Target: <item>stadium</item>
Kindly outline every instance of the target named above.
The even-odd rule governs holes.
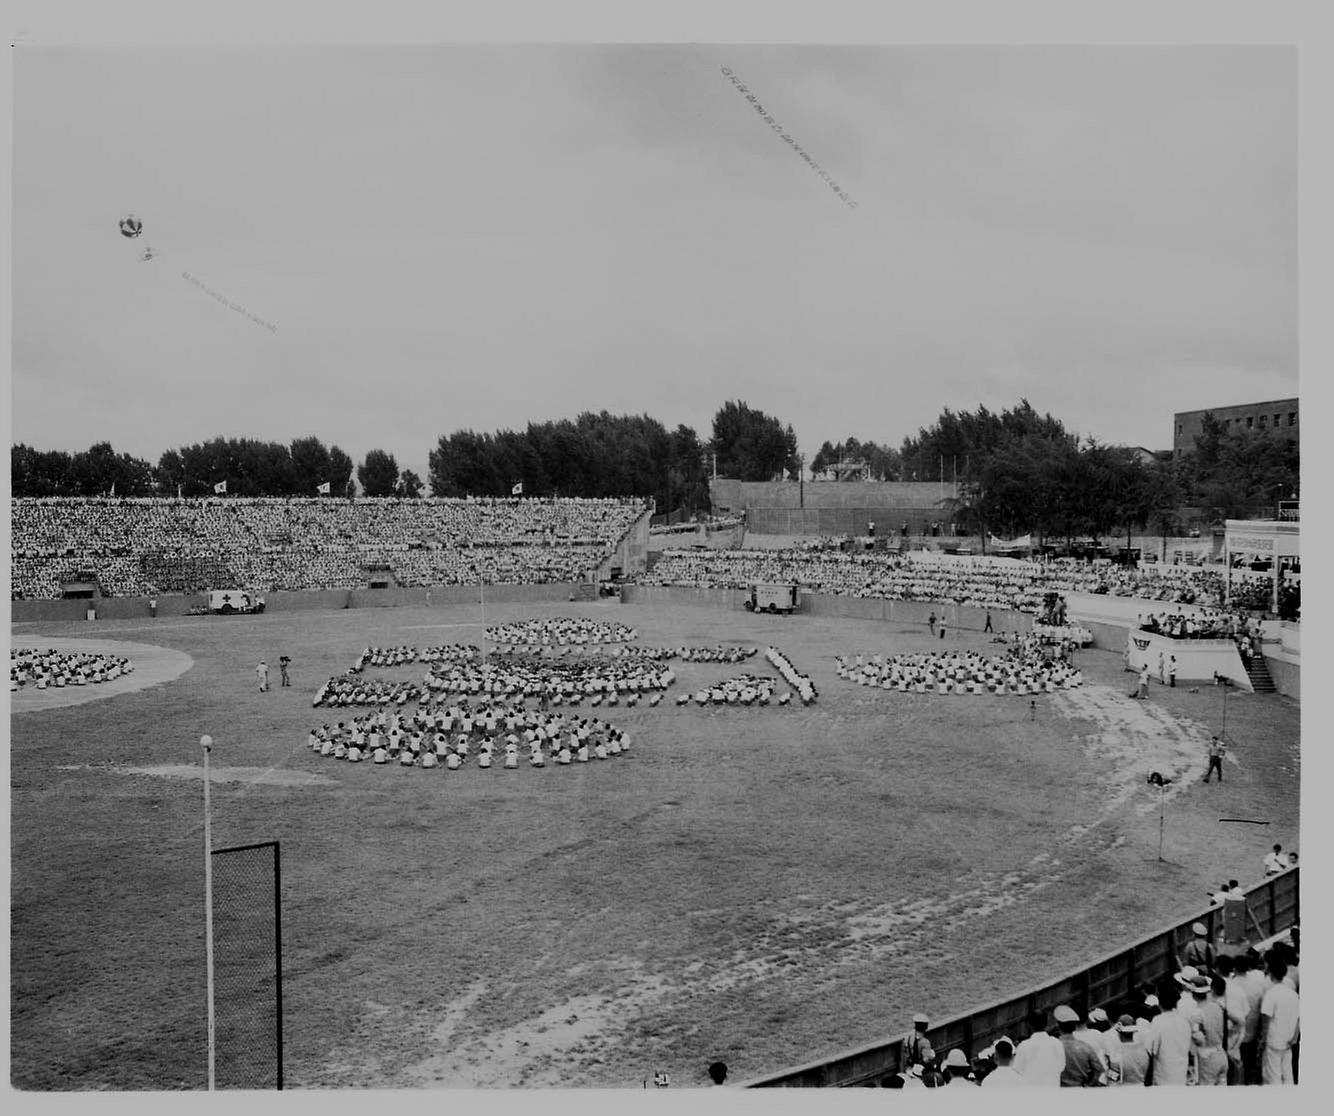
[[[94,49],[20,42],[16,54],[12,439],[8,479],[11,1085],[22,1092],[1191,1085],[1297,1084],[1299,1062],[1302,602],[1297,316],[1296,65],[1287,48],[821,46],[558,43]]]
[[[894,654],[994,653],[997,635],[1033,635],[1034,613],[987,602],[976,562],[940,554],[931,565],[972,570],[978,604],[840,596],[839,569],[864,576],[866,556],[827,550],[795,616],[745,612],[738,589],[663,586],[700,552],[668,550],[611,598],[573,600],[617,554],[647,551],[651,508],[638,501],[431,501],[368,513],[361,502],[335,501],[303,516],[309,536],[264,557],[273,567],[338,588],[281,589],[266,580],[263,614],[190,615],[202,593],[41,600],[39,587],[91,566],[101,581],[169,568],[173,528],[303,513],[303,501],[192,500],[14,501],[14,549],[32,595],[13,602],[13,646],[111,651],[134,661],[134,671],[95,685],[12,689],[14,1081],[29,1088],[199,1088],[204,1043],[200,734],[213,735],[213,845],[281,842],[283,1078],[290,1086],[629,1086],[665,1073],[676,1084],[701,1084],[712,1060],[753,1082],[902,1033],[917,1010],[943,1022],[1030,992],[1208,908],[1212,883],[1233,876],[1258,885],[1267,838],[1295,843],[1300,773],[1298,707],[1291,699],[1187,680],[1135,702],[1121,651],[1098,644],[1075,652],[1080,686],[971,693],[860,686],[839,663]],[[328,678],[422,680],[420,660],[374,667],[364,650],[470,644],[503,668],[520,646],[487,637],[538,620],[536,651],[615,663],[617,646],[562,633],[562,619],[629,627],[624,647],[741,647],[761,652],[744,664],[672,658],[673,679],[659,705],[589,696],[568,708],[613,724],[633,742],[621,755],[574,765],[508,769],[339,762],[310,748],[310,731],[368,711],[311,706]],[[359,519],[369,539],[431,529],[461,510],[472,532],[533,562],[510,583],[379,589],[342,587],[362,567],[393,565],[394,551],[331,543],[339,527]],[[794,694],[763,652],[776,647],[817,691],[809,702],[691,701],[744,670]],[[255,551],[218,536],[205,568],[215,578],[254,576]],[[1224,784],[1202,785],[1207,741],[1223,715],[1232,741]],[[291,658],[291,687],[258,688],[254,664]],[[576,541],[522,550],[557,512]],[[272,994],[272,970],[261,964],[238,978],[251,997]],[[715,565],[795,552],[753,548],[707,552]],[[585,563],[583,582],[538,582],[539,572]],[[37,558],[42,530],[58,534],[72,552]],[[405,549],[392,579],[404,586],[423,559]],[[1251,826],[1219,824],[1227,816],[1264,819],[1263,841]],[[246,1041],[273,1042],[272,1016]],[[1171,783],[1164,794],[1145,784],[1155,770]]]

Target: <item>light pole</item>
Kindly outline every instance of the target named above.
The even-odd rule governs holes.
[[[212,895],[210,769],[211,735],[202,735],[200,741],[203,751],[204,777],[204,844],[205,878],[206,957],[207,1009],[207,1038],[208,1090],[215,1091],[215,1044],[213,917]]]

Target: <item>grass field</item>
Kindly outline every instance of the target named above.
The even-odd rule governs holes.
[[[341,763],[311,755],[304,735],[335,712],[311,709],[313,691],[368,644],[478,642],[477,609],[407,609],[12,626],[16,643],[53,635],[119,638],[186,651],[195,665],[175,681],[81,706],[11,716],[12,1084],[25,1090],[201,1088],[205,1075],[201,785],[199,735],[214,736],[213,762],[231,781],[214,781],[214,846],[282,841],[287,1082],[306,1087],[633,1085],[662,1069],[679,1085],[706,1084],[704,1066],[720,1057],[741,1080],[899,1031],[919,1008],[941,1018],[1054,976],[1204,906],[1206,890],[1231,875],[1253,882],[1269,843],[1298,844],[1299,706],[1279,696],[1229,696],[1227,782],[1202,786],[1205,740],[1218,726],[1222,691],[1153,688],[1150,703],[1131,702],[1119,653],[1084,651],[1085,690],[1038,698],[1035,718],[1025,697],[897,695],[838,680],[833,656],[941,646],[921,628],[870,622],[593,603],[487,607],[488,622],[578,613],[635,624],[645,644],[776,643],[817,683],[821,701],[811,708],[676,709],[671,693],[660,707],[605,712],[634,738],[629,755],[569,768],[426,771]],[[256,693],[253,665],[292,655],[294,689]],[[1149,770],[1175,773],[1161,861],[1157,801],[1143,782]],[[736,667],[678,664],[679,686],[740,673]],[[979,633],[962,632],[948,643],[988,649]],[[1219,824],[1225,816],[1269,820],[1268,827]],[[741,669],[770,670],[759,656]]]

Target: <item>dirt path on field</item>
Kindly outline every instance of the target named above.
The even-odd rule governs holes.
[[[102,683],[38,690],[30,683],[19,690],[10,692],[11,714],[35,712],[81,705],[141,690],[174,680],[194,667],[194,659],[186,653],[157,645],[115,640],[97,640],[35,635],[11,635],[11,647],[18,649],[51,649],[70,653],[111,655],[129,659],[134,667],[130,673]]]
[[[1007,872],[979,870],[959,877],[946,895],[877,901],[874,897],[822,902],[798,895],[756,905],[762,923],[732,955],[701,958],[665,974],[652,972],[629,956],[605,958],[605,965],[625,975],[621,987],[609,995],[579,996],[497,1030],[469,1022],[472,1008],[493,990],[483,977],[431,1017],[435,1052],[402,1068],[400,1081],[405,1085],[468,1088],[513,1085],[532,1087],[569,1085],[568,1068],[577,1065],[585,1076],[591,1067],[623,1059],[626,1038],[644,1018],[673,1004],[738,992],[815,971],[826,982],[896,959],[913,958],[919,963],[948,963],[950,956],[940,945],[941,937],[1031,900],[1045,889],[1065,883],[1091,849],[1111,850],[1126,842],[1111,822],[1131,804],[1139,815],[1158,808],[1158,796],[1145,793],[1148,773],[1158,771],[1171,782],[1164,794],[1172,798],[1201,777],[1209,731],[1202,725],[1126,695],[1119,687],[1090,684],[1056,694],[1057,711],[1079,729],[1092,728],[1072,741],[1097,764],[1098,805],[1085,821],[1054,835],[1050,849]],[[707,910],[682,914],[707,917]]]

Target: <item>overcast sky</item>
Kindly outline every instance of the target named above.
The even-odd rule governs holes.
[[[945,408],[1010,407],[1022,397],[1100,440],[1167,448],[1173,410],[1297,395],[1297,55],[1287,48],[365,46],[210,49],[16,48],[13,189],[13,439],[45,448],[81,449],[98,440],[155,461],[163,449],[221,434],[283,440],[314,433],[360,458],[380,446],[422,474],[437,437],[463,427],[486,431],[607,408],[695,426],[703,438],[723,401],[740,398],[793,424],[805,454],[850,434],[895,445]],[[849,208],[727,81],[727,66],[857,205]],[[131,211],[145,223],[139,242],[120,237],[116,221]],[[276,329],[267,330],[182,277],[185,273]]]

